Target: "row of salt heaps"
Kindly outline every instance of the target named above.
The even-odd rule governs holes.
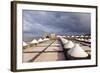
[[[29,43],[32,44],[37,44],[42,42],[47,41],[50,39],[48,38],[41,39],[41,38],[37,40],[35,39],[34,38],[32,42]],[[23,46],[27,46],[28,44],[27,43],[23,41]]]
[[[35,44],[40,43],[46,41],[48,41],[50,39],[48,38],[41,39],[41,37],[39,40],[33,39],[34,40],[30,43]]]
[[[91,42],[91,39],[87,39],[80,38],[76,39],[80,41]]]
[[[82,46],[81,48],[79,44],[75,44],[71,41],[66,40],[68,39],[60,38],[63,44],[65,49],[69,49],[67,53],[69,53],[67,54],[73,57],[82,58],[88,57],[88,55],[82,48]]]

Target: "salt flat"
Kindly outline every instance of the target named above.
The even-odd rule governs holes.
[[[52,61],[61,61],[66,60],[65,57],[64,53],[63,48],[60,41],[58,40],[51,40],[43,42],[42,42],[34,46],[26,48],[27,49],[23,49],[23,62],[37,62]],[[81,44],[80,45],[84,51],[85,50],[88,54],[91,54],[91,48],[88,46],[83,45],[79,42],[75,42],[74,40],[74,44],[75,43]]]

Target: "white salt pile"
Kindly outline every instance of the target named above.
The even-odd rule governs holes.
[[[81,40],[82,41],[84,41],[83,37]]]
[[[64,45],[64,48],[70,48],[74,47],[74,43],[72,41],[68,41],[68,43]]]
[[[39,42],[43,42],[43,40],[41,38],[37,41]]]
[[[39,42],[35,39],[32,39],[34,40],[30,43],[36,44]]]
[[[75,36],[78,38],[80,36]]]
[[[67,44],[68,42],[68,40],[66,39],[61,39],[61,40],[63,44]]]
[[[82,58],[87,57],[89,55],[78,45],[80,44],[75,44],[75,46],[73,48],[69,49],[68,54],[73,57]]]
[[[27,46],[28,44],[27,43],[23,41],[23,46]]]
[[[75,37],[73,34],[71,37]]]
[[[78,38],[79,41],[82,39]]]
[[[43,41],[48,41],[50,39],[48,38],[44,38]]]

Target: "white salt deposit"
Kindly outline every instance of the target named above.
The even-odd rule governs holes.
[[[81,40],[82,41],[84,41],[83,37]]]
[[[74,43],[72,41],[68,41],[68,43],[64,45],[64,48],[70,48],[74,47]]]
[[[27,46],[27,43],[23,41],[23,46]]]
[[[39,42],[35,39],[32,39],[34,40],[30,43],[36,44]]]
[[[50,39],[48,38],[44,38],[43,41],[48,41]]]
[[[73,48],[69,49],[68,54],[72,56],[73,57],[79,57],[80,58],[87,57],[89,55],[82,49],[83,48],[78,45],[80,44],[75,44],[75,46]]]
[[[42,42],[43,40],[41,38],[37,41],[39,42]]]
[[[83,35],[79,36],[83,38],[85,36]]]
[[[75,36],[78,37],[80,36]]]
[[[78,38],[79,41],[82,39]]]
[[[62,39],[62,43],[64,44],[68,43],[68,40],[66,39]]]
[[[71,37],[75,37],[73,34]]]

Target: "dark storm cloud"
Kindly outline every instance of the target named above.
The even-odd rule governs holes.
[[[23,34],[28,34],[38,36],[43,35],[44,32],[53,33],[59,34],[62,35],[66,35],[64,34],[68,35],[73,34],[73,35],[86,33],[90,33],[90,26],[91,28],[90,23],[91,25],[90,21],[91,23],[90,19],[91,19],[90,13],[86,13],[70,12],[56,12],[52,11],[54,12],[48,11],[37,11],[27,10],[23,10],[23,28],[24,26],[23,30]]]

